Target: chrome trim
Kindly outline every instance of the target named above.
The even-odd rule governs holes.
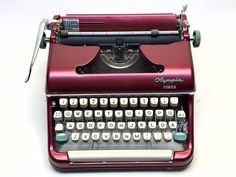
[[[116,31],[112,32],[114,31],[100,32],[77,32],[69,31],[68,34],[68,36],[84,36],[82,35],[89,36],[102,36],[107,35],[105,36],[114,35],[137,35],[135,36],[140,35],[152,35],[152,31],[133,31],[135,32],[127,31]],[[179,31],[158,31],[158,35],[174,35],[179,34]]]
[[[151,92],[142,93],[138,92],[138,93],[133,92],[127,93],[128,92],[124,93],[80,93],[82,94],[77,93],[65,94],[66,93],[58,94],[60,93],[52,94],[46,94],[47,97],[60,96],[67,96],[65,97],[70,96],[110,96],[110,97],[114,95],[131,96],[131,95],[140,96],[147,95],[145,96],[150,95],[194,95],[195,91],[190,91],[192,92],[169,92],[171,93],[165,92],[161,92],[157,93]]]

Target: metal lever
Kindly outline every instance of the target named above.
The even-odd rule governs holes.
[[[187,4],[186,4],[182,6],[181,14],[184,14],[182,13],[186,12],[187,8]]]
[[[46,42],[50,41],[49,40],[46,36],[44,32],[44,30],[48,29],[48,25],[52,22],[54,22],[53,20],[45,19],[44,18],[42,22],[40,22],[40,23],[37,36],[35,45],[32,58],[31,63],[30,65],[28,74],[25,80],[25,84],[26,83],[29,81],[31,74],[32,69],[36,59],[39,49],[40,48],[46,48]]]

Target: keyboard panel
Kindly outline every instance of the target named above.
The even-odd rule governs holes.
[[[52,110],[52,115],[54,138],[56,145],[57,151],[62,152],[67,152],[73,150],[161,150],[183,151],[187,143],[188,139],[188,95],[177,96],[173,95],[169,96],[165,95],[130,95],[130,96],[118,94],[114,95],[98,95],[64,96],[60,97],[58,96],[50,97],[50,102]]]

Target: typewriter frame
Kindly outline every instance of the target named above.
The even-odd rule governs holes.
[[[55,145],[53,138],[54,136],[52,132],[53,128],[52,119],[53,121],[51,110],[51,103],[50,98],[53,96],[69,96],[94,95],[100,95],[113,94],[118,93],[114,85],[114,91],[111,93],[111,89],[107,89],[106,85],[113,85],[108,82],[104,81],[104,89],[99,90],[97,94],[90,90],[86,93],[82,90],[79,94],[75,92],[67,95],[66,90],[68,87],[63,88],[63,86],[60,87],[60,81],[57,82],[57,78],[61,78],[56,75],[50,75],[49,72],[47,76],[49,81],[47,87],[49,94],[47,94],[48,110],[48,148],[50,160],[54,167],[63,170],[130,170],[142,170],[146,169],[151,170],[159,169],[164,170],[174,170],[181,169],[187,166],[191,161],[193,157],[193,100],[194,82],[193,68],[188,68],[182,67],[182,71],[177,70],[168,77],[174,76],[179,74],[179,72],[186,73],[180,78],[184,78],[186,83],[181,88],[181,84],[176,83],[182,91],[173,92],[171,89],[167,90],[160,89],[164,86],[160,84],[157,86],[153,79],[158,75],[164,77],[162,73],[150,73],[140,74],[144,79],[149,80],[153,80],[154,86],[149,88],[155,88],[160,90],[153,93],[153,90],[148,91],[145,87],[139,88],[135,91],[135,95],[140,96],[143,94],[163,96],[161,95],[186,95],[189,97],[188,120],[189,127],[188,128],[189,132],[188,139],[188,148],[184,151],[174,153],[173,160],[168,162],[135,162],[124,162],[120,161],[116,162],[83,162],[79,163],[69,162],[68,158],[67,153],[58,152],[54,149]],[[134,74],[100,74],[108,78],[105,80],[112,80],[115,75],[117,80],[126,78],[128,80],[134,79]],[[93,82],[90,80],[99,76],[96,74],[86,74],[89,82],[84,81],[89,88],[93,88]],[[61,72],[68,76],[70,75],[73,77],[67,77],[68,80],[65,82],[73,83],[75,78],[74,77],[70,70],[66,69]],[[123,90],[121,94],[129,94],[129,91]],[[61,94],[54,92],[53,94],[53,90],[60,90]],[[185,46],[189,47],[188,42],[184,42]],[[48,71],[53,71],[58,72],[54,69],[48,69]],[[51,56],[50,52],[48,56]],[[190,61],[190,67],[192,64]],[[85,90],[88,88],[82,88]],[[134,92],[130,92],[132,95]],[[190,74],[192,76],[189,78]]]
[[[109,170],[176,170],[185,168],[192,161],[194,145],[193,129],[193,120],[194,98],[193,94],[195,90],[194,75],[190,43],[190,36],[187,28],[187,30],[183,32],[184,39],[176,45],[181,46],[174,49],[167,60],[163,58],[164,53],[168,53],[169,48],[165,49],[164,45],[159,45],[158,47],[162,46],[163,51],[159,54],[163,55],[158,62],[167,66],[171,66],[166,68],[169,74],[163,73],[150,73],[140,74],[140,78],[135,78],[135,73],[100,74],[106,79],[103,88],[96,87],[97,91],[94,91],[93,86],[92,78],[96,78],[98,74],[92,74],[80,76],[71,68],[70,64],[75,66],[73,62],[65,65],[64,69],[60,68],[66,63],[57,66],[52,63],[52,58],[56,58],[60,56],[51,51],[58,50],[61,46],[66,54],[68,54],[70,49],[60,44],[55,44],[57,43],[55,34],[52,33],[50,39],[50,44],[46,87],[48,126],[48,145],[49,159],[52,165],[59,170],[70,170],[89,171],[94,170],[98,171]],[[135,93],[135,95],[140,96],[144,94],[161,96],[170,95],[175,95],[179,96],[183,95],[188,97],[188,135],[188,146],[184,151],[178,152],[174,152],[172,160],[164,162],[156,161],[120,161],[112,162],[108,161],[104,162],[69,162],[68,156],[66,152],[57,152],[55,149],[56,144],[54,139],[53,128],[53,121],[51,109],[51,97],[56,96],[72,96],[91,95],[95,94],[98,95],[115,94],[119,93],[124,94]],[[155,79],[157,76],[167,78],[177,78],[178,76],[186,82],[184,84],[176,83],[177,89],[173,91],[173,88],[162,88],[166,84],[161,83],[157,85]],[[124,87],[120,90],[116,86],[111,84],[121,80],[125,82],[132,80],[139,81],[144,83],[144,86],[140,86],[136,83],[137,88],[130,93],[130,87]],[[99,47],[91,46],[86,48],[93,53],[92,58],[86,61],[82,61],[77,65],[83,65],[96,58]],[[140,15],[138,20],[142,21],[150,28],[154,22],[151,21],[157,14],[150,14],[150,20],[146,21],[144,20],[148,18],[146,15]],[[142,55],[149,58],[157,54],[148,49],[150,46],[144,44]],[[80,79],[87,87],[80,88],[76,86],[72,84],[71,86],[75,86],[73,89],[68,89],[69,87],[67,83],[73,83],[76,79]],[[179,49],[186,52],[182,52],[183,57],[188,59],[179,65],[179,59],[171,60],[170,58],[179,54]],[[92,15],[92,17],[102,18],[107,20],[108,24],[118,27],[113,18],[106,18],[106,15]],[[167,20],[170,14],[162,14],[160,24]],[[170,24],[161,27],[170,30],[174,22],[170,20]],[[177,16],[175,17],[182,20],[182,21],[187,19],[185,15],[181,13],[181,16]],[[84,30],[92,30],[94,26],[84,27]],[[55,21],[65,17],[54,16]],[[117,15],[121,18],[124,18],[130,15]],[[81,15],[68,15],[68,17],[78,17]],[[64,78],[63,82],[65,85],[61,86],[62,77]],[[97,29],[102,31],[105,26],[102,28]],[[87,77],[87,81],[81,77]],[[131,15],[133,20],[136,16]],[[126,28],[129,30],[134,30],[128,27]],[[148,52],[152,53],[148,56],[147,56]],[[114,80],[111,82],[106,82],[109,80]],[[147,82],[153,80],[151,84]],[[143,28],[138,29],[143,31]],[[71,56],[74,55],[72,51]],[[155,63],[157,61],[151,60]],[[149,89],[146,89],[148,85]],[[138,22],[135,27],[137,27]]]

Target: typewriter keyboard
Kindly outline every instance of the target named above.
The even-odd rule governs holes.
[[[92,156],[102,156],[103,160],[112,156],[100,150],[115,150],[112,157],[115,158],[116,154],[120,154],[120,158],[129,160],[130,158],[134,159],[139,154],[144,154],[151,149],[152,158],[156,152],[158,157],[166,156],[170,157],[173,151],[183,151],[188,140],[188,114],[187,99],[182,96],[160,96],[153,95],[131,96],[119,95],[95,96],[91,96],[50,97],[50,101],[52,112],[54,138],[58,152],[67,152],[72,161],[80,158]],[[146,155],[144,159],[148,157]]]

